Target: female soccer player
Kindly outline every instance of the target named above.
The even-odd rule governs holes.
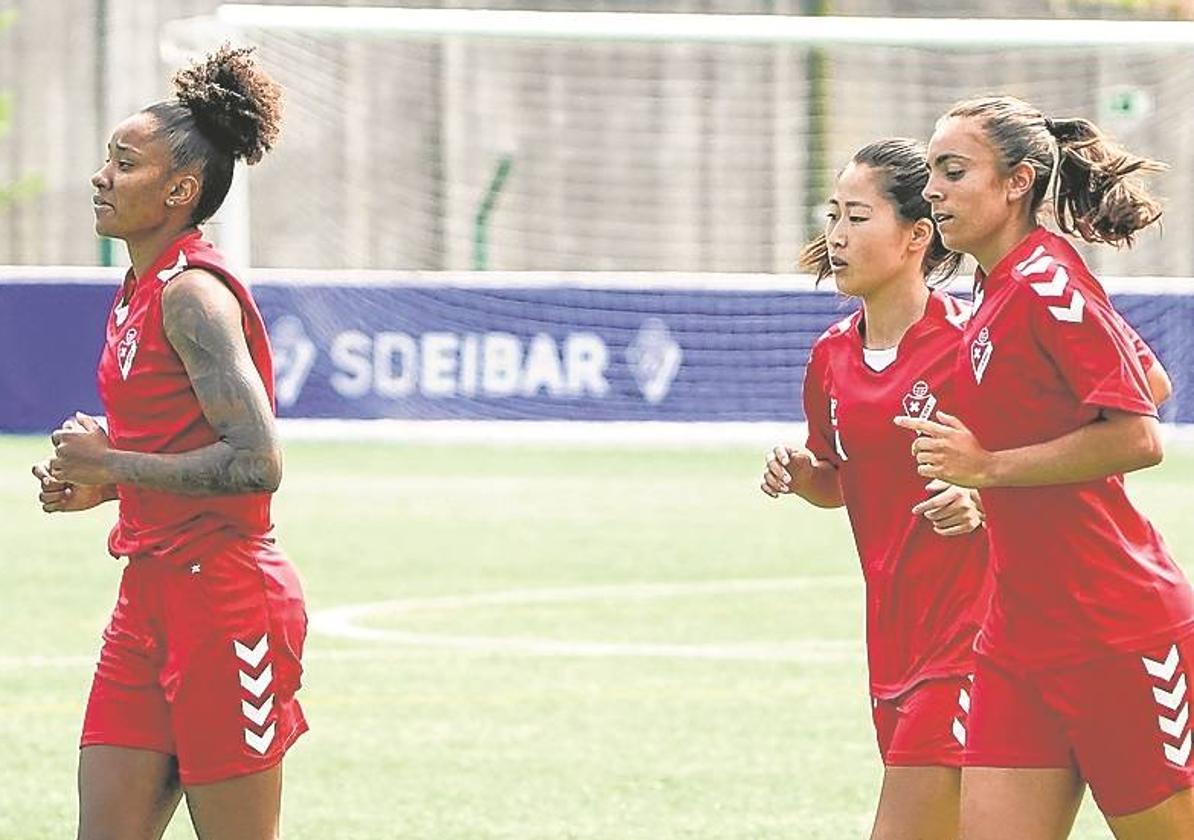
[[[278,835],[283,755],[307,727],[295,696],[307,618],[297,574],[271,538],[270,499],[281,478],[282,461],[274,423],[272,359],[262,318],[248,291],[197,228],[222,205],[237,158],[255,164],[279,133],[280,90],[245,50],[226,47],[174,77],[175,99],[151,105],[115,127],[104,164],[92,177],[96,231],[126,243],[132,265],[109,315],[97,378],[109,428],[79,413],[53,433],[54,457],[35,467],[45,511],[78,511],[118,498],[120,515],[108,541],[111,555],[128,558],[115,611],[107,628],[84,720],[79,767],[80,838],[160,838],[184,792],[197,834],[203,838],[273,839]]]
[[[911,443],[922,476],[981,489],[990,525],[995,594],[976,643],[978,656],[962,795],[962,836],[968,840],[1051,840],[1068,836],[1086,782],[1118,840],[1194,838],[1194,805],[1187,667],[1193,653],[1194,593],[1150,522],[1133,507],[1125,494],[1123,473],[1157,464],[1162,456],[1154,402],[1131,340],[1104,291],[1066,239],[1037,225],[1052,180],[1053,215],[1061,231],[1093,243],[1125,244],[1160,217],[1160,209],[1133,177],[1161,167],[1114,146],[1085,119],[1051,119],[1023,101],[1001,96],[961,102],[939,120],[929,146],[932,174],[925,192],[946,245],[976,258],[976,309],[966,327],[954,380],[956,409],[935,419],[902,419],[895,422],[920,434]]]
[[[791,492],[820,507],[847,506],[867,586],[867,641],[873,718],[885,771],[872,840],[954,840],[957,836],[961,761],[967,728],[973,641],[988,600],[986,538],[976,501],[969,492],[938,482],[925,483],[908,458],[901,431],[890,424],[893,416],[929,417],[953,401],[951,378],[968,306],[929,286],[952,276],[961,257],[944,249],[921,194],[929,175],[924,146],[909,140],[889,139],[863,147],[838,177],[830,200],[826,233],[804,249],[800,266],[822,278],[832,275],[840,292],[861,299],[861,310],[830,328],[813,347],[802,394],[809,425],[807,448],[777,447],[768,460],[761,490],[774,497]]]

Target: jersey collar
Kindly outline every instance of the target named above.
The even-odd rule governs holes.
[[[948,313],[940,291],[930,288],[930,293],[922,316],[910,325],[898,343],[897,348],[903,346],[906,342],[915,340],[917,335],[923,330],[934,324],[944,322]],[[861,307],[852,315],[853,323],[850,331],[853,342],[858,346],[860,352],[865,349],[863,334],[865,327],[865,316]]]
[[[180,264],[180,258],[189,244],[202,238],[202,232],[195,227],[183,232],[166,246],[142,276],[165,282],[186,268],[185,257]],[[131,267],[126,272],[123,283],[122,300],[127,302],[140,286],[139,282],[140,278],[136,277]]]
[[[1023,260],[1040,244],[1052,235],[1044,226],[1038,226],[1031,231],[1004,256],[999,261],[989,274],[983,271],[981,267],[976,267],[974,277],[974,290],[976,295],[986,294],[1002,285],[1010,279],[1014,268]]]

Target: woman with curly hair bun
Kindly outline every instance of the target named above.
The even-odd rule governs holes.
[[[235,160],[255,163],[274,145],[279,129],[280,91],[247,50],[226,46],[174,77],[175,98],[149,106],[120,123],[111,136],[104,165],[91,178],[97,233],[125,241],[132,263],[108,317],[97,377],[108,426],[77,412],[51,435],[55,454],[33,468],[45,512],[80,511],[117,499],[120,513],[107,543],[112,556],[127,558],[116,606],[106,631],[83,724],[79,770],[80,840],[160,838],[184,794],[197,835],[205,840],[267,840],[278,837],[283,756],[307,727],[297,700],[306,617],[299,577],[273,539],[269,502],[281,479],[282,461],[275,427],[272,358],[262,317],[244,284],[197,228],[219,208],[230,187]]]

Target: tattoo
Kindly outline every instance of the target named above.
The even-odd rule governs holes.
[[[281,459],[274,419],[266,390],[252,361],[242,327],[242,310],[233,293],[211,274],[201,270],[189,270],[173,280],[161,299],[166,337],[184,364],[205,417],[218,435],[219,441],[194,451],[174,454],[119,453],[114,465],[120,482],[182,494],[218,495],[275,491],[281,478]]]

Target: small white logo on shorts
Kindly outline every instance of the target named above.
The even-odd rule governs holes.
[[[262,731],[263,726],[273,710],[275,696],[271,691],[273,679],[272,664],[267,664],[257,673],[269,650],[268,635],[264,633],[255,645],[250,646],[234,640],[233,645],[235,654],[242,664],[239,673],[240,686],[251,696],[241,700],[242,714],[252,726],[244,726],[244,737],[246,745],[259,754],[264,755],[274,740],[276,732],[276,720]]]
[[[1152,693],[1159,708],[1158,725],[1166,739],[1162,745],[1166,759],[1173,764],[1185,766],[1190,758],[1192,746],[1192,734],[1188,727],[1189,709],[1187,677],[1182,665],[1178,647],[1174,643],[1163,660],[1152,659],[1146,656],[1141,657],[1145,670],[1153,680]]]

